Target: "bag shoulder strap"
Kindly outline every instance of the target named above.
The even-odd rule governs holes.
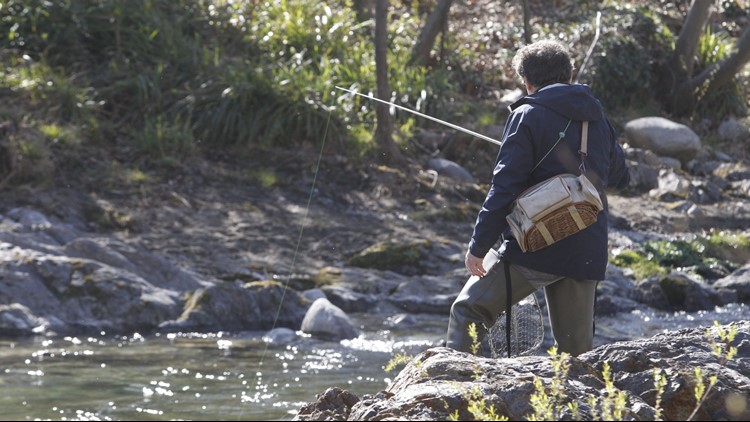
[[[564,130],[558,133],[559,136],[558,139],[549,150],[537,163],[532,169],[531,172],[533,172],[543,161],[552,151],[565,136],[568,129],[572,120],[569,120]]]
[[[581,143],[581,147],[578,152],[581,159],[581,163],[579,167],[581,174],[584,174],[586,170],[585,167],[585,159],[587,155],[588,131],[589,121],[582,121]]]
[[[585,166],[584,161],[587,154],[588,135],[588,131],[589,121],[582,121],[581,142],[581,146],[578,152],[581,158],[581,163],[579,167],[581,174],[585,173]],[[548,151],[531,170],[533,172],[552,151],[559,143],[565,136],[568,129],[572,120],[569,121],[564,130],[559,133],[559,138]]]

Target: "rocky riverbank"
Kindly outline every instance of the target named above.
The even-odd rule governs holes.
[[[531,396],[539,392],[534,381],[541,381],[548,396],[561,395],[561,400],[548,406],[558,420],[596,420],[613,411],[614,396],[608,387],[608,381],[625,396],[620,420],[655,420],[657,416],[656,397],[660,397],[661,420],[688,420],[697,405],[694,390],[698,382],[693,369],[701,368],[704,377],[716,376],[717,382],[694,416],[698,420],[746,420],[750,415],[750,322],[745,321],[721,329],[735,328],[738,333],[731,345],[721,343],[715,327],[708,336],[703,329],[683,330],[646,339],[602,346],[569,361],[569,368],[565,376],[554,366],[551,357],[536,356],[507,359],[488,359],[444,348],[432,348],[415,357],[386,390],[359,398],[345,390],[334,388],[319,395],[316,401],[302,408],[294,420],[447,420],[457,416],[457,420],[482,420],[477,409],[483,409],[487,418],[490,408],[511,420],[524,420],[534,413]],[[738,354],[728,362],[721,361],[711,353],[713,343],[725,348],[736,347]],[[667,380],[662,393],[658,393],[654,383],[654,370],[664,373]],[[613,374],[609,380],[602,376],[606,362]],[[578,403],[577,416],[567,407],[567,403]],[[605,406],[605,397],[612,401]],[[553,408],[560,405],[559,414]]]
[[[361,169],[341,156],[326,155],[311,196],[313,176],[310,158],[299,153],[274,171],[285,180],[269,186],[248,180],[245,166],[229,161],[201,162],[182,172],[149,176],[108,189],[89,182],[84,192],[62,186],[35,191],[7,190],[0,213],[0,328],[4,335],[66,334],[80,332],[267,330],[278,326],[298,330],[315,299],[325,298],[333,308],[346,312],[377,312],[389,316],[404,313],[446,313],[466,277],[462,264],[465,245],[485,188],[466,178],[467,170],[447,160],[428,160],[399,169],[376,165]],[[627,124],[623,140],[633,173],[633,183],[628,191],[609,196],[612,212],[611,254],[616,257],[624,251],[642,251],[647,242],[693,241],[699,236],[726,229],[739,239],[747,239],[750,220],[750,167],[742,157],[702,145],[690,128],[653,117]],[[610,266],[606,280],[600,284],[598,314],[611,315],[643,307],[692,312],[750,300],[750,244],[724,243],[704,245],[700,253],[713,258],[690,267],[668,266],[658,275],[643,278],[621,260]],[[749,130],[739,122],[732,122],[734,129],[725,131],[742,143]],[[439,149],[444,145],[430,143],[439,137],[423,134],[412,140]],[[339,332],[338,328],[312,328],[319,332]],[[260,157],[251,166],[261,166],[265,157]]]
[[[389,323],[407,326],[419,312],[445,315],[466,278],[462,262],[471,227],[487,186],[479,183],[486,168],[468,170],[452,161],[417,158],[402,168],[358,164],[334,153],[324,153],[319,174],[315,174],[315,159],[302,151],[281,157],[259,156],[249,162],[230,159],[192,162],[171,171],[116,168],[103,179],[80,179],[72,168],[55,187],[5,189],[0,210],[0,332],[4,337],[73,335],[83,333],[267,331],[266,341],[281,344],[299,340],[299,331],[333,342],[360,334],[346,314],[364,312],[380,315]],[[750,166],[742,152],[705,146],[688,128],[677,126],[677,142],[670,136],[676,123],[652,118],[626,127],[622,139],[634,177],[629,190],[608,196],[612,212],[610,244],[613,261],[599,289],[597,315],[614,317],[649,308],[673,312],[696,312],[730,304],[747,304],[750,300],[750,247],[746,242],[750,225]],[[441,150],[452,140],[444,134],[423,133],[409,141],[425,150]],[[747,143],[748,129],[742,122],[733,122],[724,145]],[[746,351],[736,369],[739,381],[720,391],[747,392]],[[427,352],[419,359],[462,360],[473,367],[476,362],[441,349]],[[591,382],[580,393],[593,393],[602,383],[587,366]],[[372,406],[358,417],[373,417],[371,412],[393,412],[363,398]],[[512,365],[549,365],[538,357]],[[649,348],[633,349],[633,356],[652,356]],[[659,337],[668,346],[679,334]],[[649,418],[649,408],[644,404],[638,418]],[[642,266],[657,265],[650,274]],[[267,162],[280,163],[270,171]],[[512,410],[521,416],[527,408]]]

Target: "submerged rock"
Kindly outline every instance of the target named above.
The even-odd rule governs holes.
[[[356,329],[346,313],[325,298],[320,298],[315,301],[307,312],[302,322],[301,331],[326,340],[338,340],[356,338],[359,334],[358,330]]]

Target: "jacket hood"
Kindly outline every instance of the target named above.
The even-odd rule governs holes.
[[[530,95],[524,97],[509,106],[511,112],[525,104],[534,104],[543,106],[552,110],[560,114],[569,119],[579,121],[595,121],[601,119],[603,115],[602,107],[600,103],[591,93],[590,89],[587,85],[573,84],[563,84],[540,90]]]

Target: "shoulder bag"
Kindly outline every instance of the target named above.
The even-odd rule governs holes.
[[[598,214],[603,208],[602,200],[596,188],[585,175],[585,158],[587,154],[588,121],[582,121],[581,147],[578,152],[581,158],[580,175],[566,173],[557,175],[532,186],[520,194],[512,205],[510,214],[505,218],[522,251],[537,251],[582,230],[596,222]],[[570,124],[570,120],[555,144],[536,165],[532,171],[550,154],[564,136]]]

